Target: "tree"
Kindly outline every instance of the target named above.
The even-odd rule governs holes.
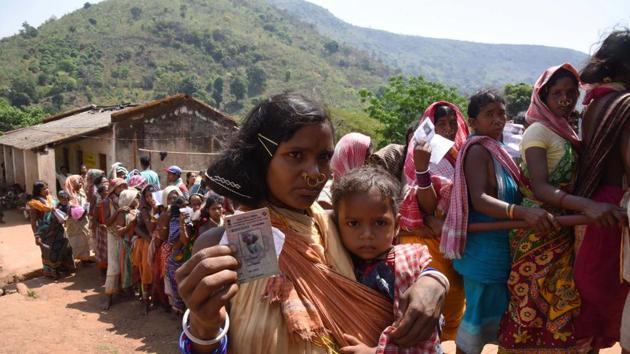
[[[212,98],[213,98],[217,107],[221,107],[220,106],[223,100],[224,83],[223,79],[219,77],[219,78],[215,79],[214,83],[212,85],[213,90],[212,94]]]
[[[179,84],[177,89],[180,93],[184,93],[188,95],[192,95],[201,90],[201,86],[197,75],[191,74],[182,79],[182,80]]]
[[[257,66],[252,66],[247,69],[248,89],[248,95],[251,97],[256,96],[262,93],[266,87],[266,83],[267,77],[266,73],[261,67]]]
[[[339,48],[339,44],[335,41],[329,41],[331,42],[327,42],[324,46],[325,50],[330,54],[334,54],[334,53],[338,52]]]
[[[237,101],[238,101],[242,100],[245,96],[246,90],[246,85],[243,79],[242,79],[238,77],[231,81],[230,86],[230,91],[235,97]]]
[[[138,20],[141,16],[142,12],[142,9],[138,7],[134,7],[130,9],[130,10],[132,17],[134,20]]]
[[[524,83],[520,83],[518,84],[507,84],[504,89],[505,97],[507,102],[506,107],[506,111],[509,117],[513,118],[517,116],[519,112],[523,112],[527,110],[529,106],[531,101],[531,97],[533,89],[531,85]]]
[[[29,76],[21,76],[19,77],[14,77],[11,81],[11,85],[4,95],[9,99],[11,105],[18,107],[28,106],[38,100],[38,94],[36,88],[36,84],[33,78]]]
[[[20,31],[21,35],[27,38],[32,38],[37,37],[38,33],[38,30],[34,27],[30,25],[26,22],[23,22],[22,27],[23,27]]]
[[[11,105],[6,101],[0,98],[0,131],[7,131],[40,123],[45,114],[43,110],[39,108],[29,108],[21,109]]]
[[[86,9],[90,8],[91,7],[91,3],[87,2],[85,4],[84,2],[83,8]]]
[[[375,92],[364,89],[360,91],[361,102],[368,104],[365,110],[369,116],[381,122],[382,126],[379,130],[385,141],[403,143],[406,139],[406,131],[411,122],[417,120],[427,107],[432,103],[439,100],[445,100],[457,105],[465,112],[466,100],[453,89],[438,83],[426,81],[422,76],[405,78],[401,75],[390,79],[388,85]]]

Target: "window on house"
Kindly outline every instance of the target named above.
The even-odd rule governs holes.
[[[106,154],[99,154],[99,169],[101,169],[103,171],[107,171],[107,159]]]

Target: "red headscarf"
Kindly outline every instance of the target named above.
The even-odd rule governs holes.
[[[426,109],[424,113],[419,119],[421,123],[427,116],[435,124],[435,112],[438,106],[445,105],[453,109],[456,115],[458,125],[458,129],[455,136],[455,143],[452,149],[446,156],[446,158],[452,158],[453,166],[460,148],[464,145],[469,134],[469,130],[463,115],[457,106],[447,101],[438,101],[433,103]],[[415,167],[413,157],[413,153],[415,145],[415,140],[411,139],[409,143],[404,165],[404,173],[408,184],[414,184],[416,179],[415,174]]]
[[[580,81],[579,75],[577,71],[571,64],[566,63],[564,64],[548,68],[538,79],[535,84],[531,98],[531,103],[526,114],[526,122],[531,125],[536,122],[540,122],[548,128],[563,138],[571,142],[572,145],[577,148],[581,143],[580,139],[569,123],[567,119],[554,115],[540,97],[540,92],[547,83],[554,73],[561,69],[567,70],[575,77],[578,82]]]
[[[343,136],[336,145],[334,153],[330,163],[334,177],[337,178],[344,175],[350,171],[363,166],[366,160],[371,143],[371,139],[370,137],[360,133],[353,132]]]
[[[449,107],[455,112],[458,126],[458,129],[455,136],[455,143],[454,148],[457,154],[461,148],[465,143],[469,135],[469,129],[465,119],[458,106],[446,101],[438,101],[433,103],[426,109],[424,113],[420,118],[420,123],[427,116],[435,125],[435,117],[436,109],[440,106],[445,105]]]

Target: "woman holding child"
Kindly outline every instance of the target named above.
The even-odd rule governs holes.
[[[207,171],[212,189],[235,200],[247,208],[268,207],[271,213],[272,225],[285,234],[285,243],[278,263],[283,276],[257,280],[237,286],[235,269],[239,266],[229,247],[217,245],[221,230],[200,236],[195,245],[196,254],[176,272],[179,292],[190,311],[190,333],[195,337],[208,340],[217,337],[229,316],[231,323],[229,333],[210,346],[193,344],[183,335],[181,345],[196,352],[227,351],[227,338],[231,352],[266,353],[328,353],[344,347],[348,350],[362,342],[371,347],[376,345],[383,330],[393,322],[392,303],[378,292],[356,282],[352,262],[342,245],[333,221],[315,202],[330,174],[329,162],[333,151],[333,128],[328,114],[322,106],[299,95],[285,94],[272,97],[255,107],[245,120],[236,141]],[[424,342],[434,334],[447,284],[439,275],[420,277],[400,298],[399,303],[403,316],[389,336],[400,345],[409,346]]]

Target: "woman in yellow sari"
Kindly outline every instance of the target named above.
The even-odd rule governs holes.
[[[327,214],[314,203],[330,174],[329,162],[333,151],[333,128],[328,114],[322,106],[300,95],[284,94],[272,97],[255,107],[245,120],[236,141],[207,171],[212,189],[250,208],[267,207],[271,213],[272,225],[285,234],[285,242],[279,258],[280,276],[256,280],[240,285],[236,285],[238,263],[229,247],[216,245],[222,231],[216,228],[200,237],[195,244],[196,254],[175,273],[180,293],[189,310],[188,331],[194,338],[183,334],[179,344],[182,352],[208,352],[231,353],[335,353],[349,344],[346,333],[374,346],[382,330],[392,322],[392,304],[379,294],[355,281],[351,261],[341,245],[336,228]],[[441,303],[446,291],[445,285],[435,278],[424,276],[403,297],[404,316],[392,335],[402,346],[408,346],[428,338],[440,315]],[[228,318],[231,323],[227,337],[221,328],[227,327]],[[205,340],[215,339],[211,345],[200,345]]]

